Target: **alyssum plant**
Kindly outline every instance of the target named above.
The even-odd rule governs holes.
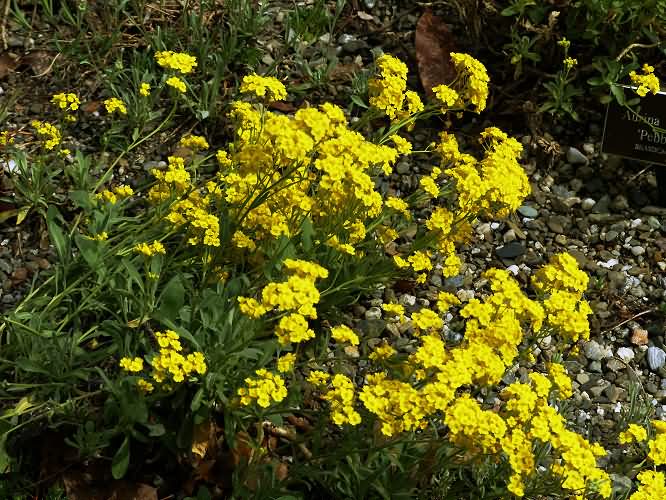
[[[271,111],[268,104],[288,96],[284,85],[273,77],[246,76],[228,114],[234,140],[213,152],[204,136],[183,135],[178,150],[141,190],[112,183],[114,162],[98,182],[75,170],[91,161],[64,162],[65,125],[76,118],[80,101],[73,92],[54,95],[62,126],[43,121],[32,123],[40,143],[33,152],[3,132],[2,156],[24,155],[61,165],[73,181],[67,218],[52,203],[45,212],[47,226],[59,259],[50,275],[3,319],[0,364],[3,413],[0,419],[1,464],[5,472],[25,473],[30,460],[25,444],[38,432],[57,428],[82,459],[106,461],[117,479],[152,456],[193,464],[219,460],[224,448],[234,457],[226,494],[270,499],[280,494],[303,495],[313,487],[322,498],[413,498],[417,491],[430,491],[439,498],[499,498],[543,495],[610,498],[612,491],[609,473],[596,465],[606,450],[573,432],[559,409],[573,389],[560,358],[534,360],[530,350],[544,335],[556,336],[562,353],[570,343],[589,337],[589,306],[583,297],[588,279],[570,255],[558,254],[533,275],[531,299],[506,270],[487,270],[487,295],[462,302],[454,294],[441,291],[432,307],[385,301],[381,313],[392,331],[366,328],[348,313],[357,298],[407,278],[423,284],[434,271],[446,277],[457,276],[461,263],[455,246],[469,240],[478,217],[505,217],[529,194],[529,182],[518,162],[522,145],[495,127],[481,132],[481,157],[460,151],[454,133],[443,132],[433,150],[440,161],[410,194],[378,189],[401,155],[420,154],[400,132],[413,130],[420,117],[485,109],[489,81],[483,64],[466,54],[450,54],[459,75],[453,82],[433,89],[439,103],[427,106],[406,86],[407,66],[387,54],[376,59],[377,73],[369,84],[369,111],[352,125],[341,108],[329,103],[298,109],[292,116]],[[157,52],[156,61],[165,71],[142,82],[134,93],[154,105],[186,106],[196,59],[185,53]],[[623,436],[623,442],[637,441],[634,457],[647,456],[649,466],[666,463],[666,431],[659,423],[646,430],[633,425]],[[534,368],[527,378],[502,387],[495,405],[483,398],[521,358]],[[664,490],[663,473],[645,470],[633,499],[658,498]],[[104,102],[119,131],[130,108],[115,96]],[[168,117],[145,136],[135,132],[123,155],[138,144],[158,140],[155,132],[171,126]],[[464,334],[456,340],[445,334],[455,325]],[[168,495],[181,485],[161,484]]]

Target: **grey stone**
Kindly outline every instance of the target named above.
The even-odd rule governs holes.
[[[625,389],[618,387],[614,385],[609,385],[604,391],[604,393],[611,403],[617,403],[615,402],[626,400],[627,395],[627,391]]]
[[[581,208],[582,206],[583,210],[589,211],[590,210],[595,206],[596,202],[594,199],[590,198],[584,198],[581,203]]]
[[[621,361],[615,358],[610,358],[606,363],[606,368],[611,371],[613,372],[617,372],[625,369],[626,365]]]
[[[612,353],[608,353],[609,349],[601,345],[597,342],[595,340],[591,340],[584,345],[583,351],[586,358],[593,361],[599,361],[605,358],[612,356]]]
[[[400,161],[396,166],[396,172],[399,174],[404,174],[402,175],[409,173],[411,167],[409,163],[405,161]]]
[[[611,231],[613,230],[609,231],[605,234],[605,241],[607,242],[611,242],[617,239],[618,235],[619,234],[615,231]]]
[[[399,303],[403,305],[404,306],[414,306],[416,303],[416,297],[412,295],[406,294],[403,295],[399,297]]]
[[[602,373],[602,366],[600,361],[591,361],[588,366],[588,368],[591,372],[598,373]]]
[[[382,315],[382,310],[378,307],[372,307],[366,311],[365,314],[365,319],[370,320],[377,320],[381,319]]]
[[[657,370],[663,366],[666,362],[666,352],[662,349],[658,347],[652,346],[648,348],[647,355],[647,359],[649,367],[653,371]]]
[[[635,354],[633,350],[633,349],[626,347],[622,347],[617,350],[617,354],[618,358],[619,358],[626,363],[629,363],[634,358]]]
[[[575,147],[569,147],[566,154],[567,161],[573,165],[583,165],[588,163],[589,161],[587,157]]]
[[[525,217],[532,218],[536,218],[539,214],[538,210],[530,206],[525,205],[518,208],[518,212]]]
[[[500,247],[496,248],[496,253],[500,258],[507,259],[511,259],[523,255],[525,252],[525,248],[519,241],[513,241],[509,243]]]
[[[641,247],[643,246],[633,246],[631,249],[632,254],[635,256],[639,256],[644,254],[645,252],[645,248]]]
[[[508,243],[513,241],[516,240],[516,235],[514,229],[510,229],[504,233],[503,238],[504,243]]]

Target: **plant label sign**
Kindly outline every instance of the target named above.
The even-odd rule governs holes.
[[[619,104],[614,100],[608,104],[605,121],[602,145],[602,152],[636,160],[657,164],[666,165],[666,92],[660,92],[654,95],[649,94],[641,98],[638,106],[630,108]],[[631,87],[624,87],[628,89],[634,89]]]

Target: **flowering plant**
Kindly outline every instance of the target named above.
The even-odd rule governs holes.
[[[409,494],[440,477],[440,493],[451,496],[471,486],[452,472],[470,476],[475,498],[492,488],[498,495],[535,496],[550,484],[548,493],[611,497],[611,479],[596,461],[606,450],[570,430],[558,408],[572,395],[572,383],[560,358],[536,361],[532,346],[546,334],[557,337],[565,354],[567,345],[589,336],[588,316],[592,311],[583,296],[588,280],[569,254],[556,255],[532,277],[533,294],[527,295],[507,270],[486,270],[487,293],[478,299],[440,290],[432,307],[389,300],[380,306],[381,328],[374,332],[347,314],[358,297],[376,294],[401,279],[423,284],[435,273],[451,278],[461,271],[457,246],[470,240],[478,218],[503,218],[520,205],[531,189],[519,162],[522,145],[494,126],[480,132],[481,155],[461,151],[454,131],[442,132],[436,145],[417,152],[406,136],[424,115],[484,110],[489,80],[482,63],[467,54],[451,54],[458,78],[434,90],[439,102],[426,105],[406,85],[406,65],[388,54],[380,57],[370,86],[369,114],[352,123],[341,108],[331,103],[299,108],[290,116],[271,111],[269,103],[287,97],[287,88],[276,78],[246,75],[228,112],[233,139],[213,152],[207,138],[187,133],[177,144],[189,154],[169,156],[163,168],[154,168],[147,186],[139,189],[112,181],[112,168],[85,193],[71,193],[80,211],[71,220],[49,206],[45,222],[60,259],[52,273],[4,320],[5,343],[0,368],[8,388],[2,438],[4,463],[19,450],[23,431],[43,421],[74,426],[67,440],[86,458],[109,456],[114,477],[127,475],[138,442],[156,452],[167,451],[196,467],[201,460],[221,460],[215,435],[220,421],[227,452],[234,458],[234,489],[273,494],[315,484],[338,497]],[[136,88],[137,99],[169,86],[174,100],[189,88],[180,77],[196,70],[197,60],[186,53],[157,52],[156,62],[170,74]],[[410,193],[400,193],[388,183],[400,156],[433,153],[438,161]],[[33,127],[45,154],[56,154],[64,135],[55,125],[40,122]],[[503,385],[503,376],[523,359],[535,366],[526,379]],[[104,101],[111,117],[130,112],[119,97]],[[53,103],[69,114],[79,101],[59,93]],[[663,476],[643,472],[641,491],[657,487]],[[650,459],[661,464],[659,434],[651,444]],[[275,469],[289,467],[288,481],[275,482]],[[492,405],[483,399],[493,389],[500,395]],[[2,155],[20,147],[5,140]],[[631,428],[624,441],[645,437]],[[239,442],[253,450],[240,459]],[[463,333],[459,338],[449,335],[455,323]],[[214,439],[200,442],[202,426]],[[132,138],[134,146],[156,135]],[[388,129],[376,130],[388,118]]]

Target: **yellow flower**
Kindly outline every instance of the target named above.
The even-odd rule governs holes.
[[[317,386],[322,386],[326,385],[331,376],[327,373],[319,370],[312,370],[309,374],[306,380],[310,383]]]
[[[647,440],[647,433],[646,429],[638,425],[634,424],[630,424],[627,430],[620,433],[619,438],[619,444],[626,444],[634,442],[642,442]]]
[[[578,64],[578,63],[577,59],[569,57],[566,57],[563,62],[566,69],[568,70],[572,68]]]
[[[267,98],[268,102],[282,100],[287,97],[287,92],[285,86],[277,79],[273,77],[264,77],[254,74],[250,75],[246,75],[241,83],[240,92],[244,94],[253,94],[261,98]]]
[[[150,95],[150,88],[151,90],[150,84],[146,82],[142,82],[140,85],[139,91],[140,95],[146,97]]]
[[[166,84],[174,88],[180,92],[183,93],[187,92],[186,91],[186,87],[185,82],[178,77],[176,76],[172,76],[166,80]]]
[[[59,130],[53,125],[46,122],[39,121],[34,119],[31,123],[32,127],[36,129],[37,134],[40,138],[45,139],[44,146],[45,150],[53,150],[61,141],[61,135]]]
[[[237,393],[241,398],[240,402],[243,406],[247,406],[256,401],[259,406],[266,408],[271,405],[271,400],[274,402],[281,402],[287,395],[287,390],[283,379],[278,375],[273,374],[264,369],[259,369],[254,373],[258,376],[254,378],[249,377],[245,379],[246,387],[239,388]]]
[[[208,149],[209,145],[205,138],[200,136],[192,135],[188,135],[181,138],[179,142],[179,146],[184,148],[188,148],[196,151]]]
[[[153,384],[143,379],[139,379],[137,382],[137,385],[140,391],[145,394],[152,392],[154,388]]]
[[[115,98],[109,98],[104,101],[103,102],[108,113],[111,114],[117,111],[122,114],[127,114],[127,110],[125,105],[120,99],[113,97]]]
[[[133,372],[140,372],[143,368],[143,359],[139,357],[131,358],[124,357],[120,360],[119,364],[122,369],[126,371]]]
[[[640,75],[633,71],[631,71],[629,75],[631,80],[637,86],[636,92],[640,97],[644,97],[649,92],[656,95],[660,90],[660,83],[658,77],[654,73],[654,67],[644,64],[642,69],[644,74]]]
[[[170,51],[158,51],[155,55],[158,64],[162,67],[178,71],[183,74],[187,74],[193,71],[193,70],[197,65],[197,58],[186,53],[181,53]]]
[[[77,95],[73,93],[60,93],[52,95],[51,103],[56,104],[61,110],[66,111],[75,111],[79,109],[80,101]]]
[[[359,339],[356,333],[348,327],[344,325],[340,325],[332,328],[331,333],[332,338],[338,342],[343,343],[347,342],[353,345],[359,345]]]
[[[278,358],[277,363],[277,368],[280,373],[284,373],[292,371],[296,360],[296,355],[293,353],[288,353]]]
[[[166,252],[165,248],[161,242],[155,240],[152,244],[144,243],[137,244],[134,248],[134,251],[142,254],[149,257],[158,254],[165,254]]]

